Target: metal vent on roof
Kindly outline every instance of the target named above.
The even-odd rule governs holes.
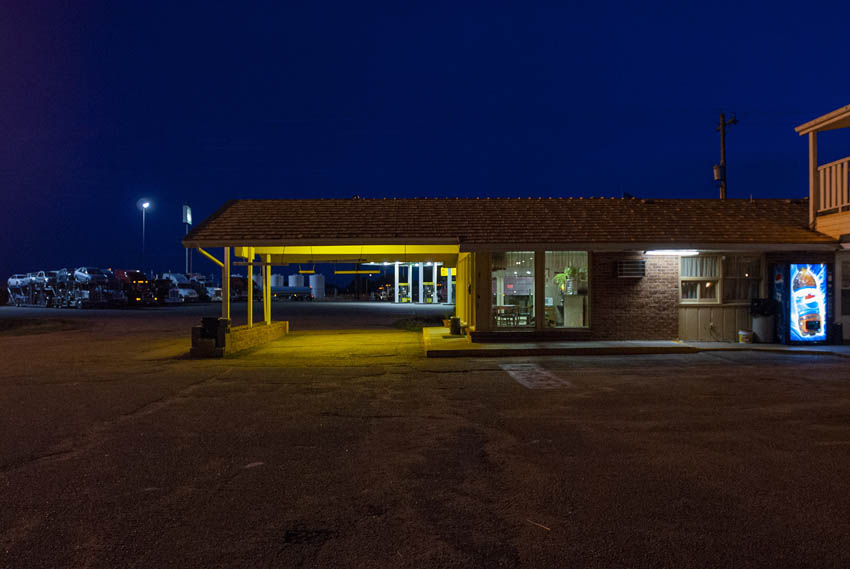
[[[617,278],[641,278],[646,276],[646,264],[645,260],[627,259],[617,261]]]

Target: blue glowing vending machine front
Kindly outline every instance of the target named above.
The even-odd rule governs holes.
[[[826,264],[793,264],[775,265],[772,270],[773,284],[773,295],[780,305],[780,312],[777,319],[777,338],[780,343],[826,343],[829,318],[828,307],[828,269]]]

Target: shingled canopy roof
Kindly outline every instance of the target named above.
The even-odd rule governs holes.
[[[674,245],[739,244],[828,246],[837,244],[833,238],[808,229],[808,200],[757,199],[749,200],[574,198],[470,199],[429,198],[425,199],[355,199],[298,199],[260,200],[246,199],[230,201],[192,230],[183,241],[186,247],[293,245],[357,243],[460,244],[462,250],[501,244],[513,245],[558,243],[595,244],[665,244]]]

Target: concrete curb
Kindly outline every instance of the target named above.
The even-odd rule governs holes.
[[[701,349],[685,346],[680,348],[668,347],[648,347],[562,348],[541,348],[537,347],[521,348],[491,348],[469,349],[448,349],[426,350],[426,357],[433,358],[472,357],[515,357],[548,355],[599,356],[626,355],[679,354],[697,353]]]
[[[763,347],[757,344],[745,347],[741,344],[711,346],[696,346],[682,342],[676,342],[677,345],[646,346],[634,345],[582,347],[579,342],[569,347],[513,344],[513,347],[500,347],[496,344],[475,344],[467,343],[462,347],[448,347],[434,348],[432,337],[427,328],[423,328],[423,345],[426,357],[430,358],[477,357],[520,357],[553,355],[590,356],[639,355],[686,354],[705,352],[760,352],[795,355],[833,356],[845,358],[850,358],[850,352],[844,353],[826,348],[818,349],[791,347]]]
[[[429,358],[478,357],[513,357],[554,355],[589,356],[683,354],[706,352],[760,352],[791,355],[832,356],[850,359],[850,355],[837,352],[822,350],[791,350],[763,348],[758,349],[736,348],[701,348],[686,346],[681,348],[659,347],[621,347],[599,348],[489,348],[469,349],[431,349],[426,345],[424,354]]]
[[[737,348],[718,346],[720,347],[697,347],[696,350],[702,352],[721,351],[732,352],[739,351],[776,353],[798,355],[827,355],[845,358],[850,358],[850,354],[825,349],[821,350],[809,349],[792,349],[777,347],[755,348]]]

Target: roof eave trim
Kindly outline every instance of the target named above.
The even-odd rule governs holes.
[[[795,131],[800,135],[846,127],[850,125],[850,104],[795,127]],[[841,124],[843,120],[848,124]]]
[[[603,252],[614,252],[656,250],[691,249],[707,251],[837,251],[840,247],[839,242],[796,243],[757,243],[753,242],[731,243],[679,241],[666,241],[664,242],[638,242],[536,243],[464,243],[460,244],[460,252],[484,252],[530,250],[585,250]]]
[[[374,245],[458,245],[460,241],[456,238],[372,238],[367,239],[349,238],[326,239],[237,239],[232,240],[214,239],[210,240],[200,239],[185,239],[181,242],[185,248],[230,247],[262,247],[295,246]]]

